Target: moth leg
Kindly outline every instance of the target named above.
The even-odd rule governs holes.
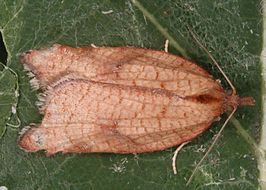
[[[173,157],[172,158],[172,166],[173,172],[176,176],[177,173],[176,166],[176,159],[177,155],[182,148],[187,144],[192,141],[188,141],[186,142],[185,142],[178,146],[174,153]]]
[[[169,42],[168,38],[165,42],[164,47],[164,51],[168,53]]]

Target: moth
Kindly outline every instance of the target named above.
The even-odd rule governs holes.
[[[75,48],[64,45],[55,44],[51,47],[38,50],[31,50],[21,55],[20,60],[32,78],[31,83],[34,88],[41,88],[44,92],[37,103],[41,112],[44,116],[41,124],[33,124],[23,130],[18,142],[19,146],[29,152],[45,150],[48,156],[58,152],[69,153],[97,152],[128,153],[137,153],[152,152],[166,149],[191,140],[207,130],[225,111],[232,108],[236,109],[240,105],[253,105],[255,100],[251,97],[240,98],[235,92],[229,93],[223,89],[219,81],[215,80],[209,73],[191,61],[162,51],[130,47]]]

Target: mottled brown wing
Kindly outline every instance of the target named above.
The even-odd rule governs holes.
[[[140,48],[122,47],[83,48],[74,48],[67,46],[55,44],[52,48],[37,50],[32,50],[21,55],[21,61],[27,69],[34,73],[42,87],[49,85],[58,80],[63,76],[74,73],[92,80],[116,84],[120,84],[132,86],[140,86],[152,88],[156,88],[168,90],[176,93],[181,96],[193,96],[211,90],[213,94],[222,90],[219,84],[213,81],[211,76],[204,70],[192,62],[171,54],[161,51]],[[39,87],[34,77],[33,82],[33,86]]]
[[[136,153],[156,151],[168,148],[189,140],[195,137],[207,129],[210,125],[223,111],[223,99],[210,98],[207,102],[201,96],[193,97],[182,97],[166,90],[119,85],[107,84],[81,79],[73,79],[67,78],[48,92],[46,103],[46,109],[42,124],[38,127],[27,130],[22,136],[19,141],[19,145],[23,148],[29,151],[34,151],[45,149],[49,155],[60,151],[65,152],[104,152],[127,153]],[[223,91],[221,91],[219,96],[224,96]]]

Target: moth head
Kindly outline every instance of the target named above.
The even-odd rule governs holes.
[[[226,97],[227,110],[229,108],[235,108],[239,106],[247,106],[245,105],[251,106],[255,105],[255,101],[253,97],[240,97],[235,93],[233,92],[235,91],[228,91]]]

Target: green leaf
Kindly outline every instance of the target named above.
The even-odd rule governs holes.
[[[44,152],[32,153],[27,153],[19,149],[16,143],[20,129],[12,130],[8,127],[5,135],[0,141],[0,184],[13,190],[26,189],[80,189],[199,189],[243,189],[247,190],[258,189],[258,178],[259,174],[254,149],[237,131],[232,124],[228,125],[212,151],[199,169],[190,185],[186,188],[185,184],[195,165],[203,155],[203,151],[208,148],[213,138],[226,118],[224,114],[221,121],[217,122],[206,132],[183,148],[177,157],[177,175],[173,174],[171,163],[172,154],[175,148],[157,152],[135,155],[101,154],[58,154],[52,157],[45,157]],[[163,50],[166,39],[158,29],[159,25],[153,25],[145,15],[130,0],[106,0],[74,1],[66,0],[60,1],[0,0],[0,27],[8,54],[7,66],[15,71],[19,75],[20,96],[17,110],[22,127],[34,123],[41,123],[41,118],[35,105],[38,92],[33,92],[30,87],[29,80],[18,59],[17,55],[30,49],[48,47],[55,43],[67,44],[73,46],[88,46],[92,44],[99,46],[136,46]],[[221,79],[225,89],[229,88],[216,67],[212,66],[210,59],[199,47],[188,32],[187,25],[191,27],[218,62],[236,87],[240,96],[253,96],[257,101],[256,106],[239,108],[235,116],[242,126],[253,138],[257,137],[260,122],[261,86],[261,67],[259,58],[262,44],[262,27],[260,11],[260,0],[230,0],[226,1],[214,0],[179,0],[175,1],[165,0],[139,1],[181,46],[189,57],[211,73],[216,79]],[[16,79],[10,74],[0,91],[6,93],[15,88]],[[1,107],[1,114],[7,113],[0,121],[5,121],[11,114],[11,102],[9,107]],[[169,51],[176,54],[180,54],[171,44]],[[5,100],[0,94],[0,103]],[[14,94],[9,99],[16,99]],[[103,11],[114,11],[108,14]],[[0,128],[5,125],[0,122]]]
[[[14,109],[16,109],[15,105],[16,101],[15,91],[16,83],[16,79],[14,76],[14,75],[9,69],[5,68],[0,72],[0,140],[6,130],[6,125],[10,123],[9,122],[11,118],[12,112],[12,108],[13,110],[13,112],[15,112]]]

